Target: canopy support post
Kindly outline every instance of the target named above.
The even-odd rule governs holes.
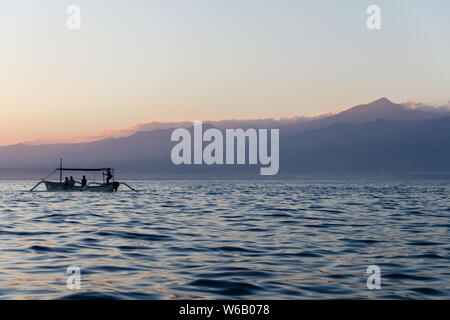
[[[62,183],[62,170],[60,170],[60,183]],[[60,169],[62,169],[62,163],[63,159],[61,157],[60,159]]]

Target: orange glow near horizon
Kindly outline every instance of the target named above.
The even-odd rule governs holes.
[[[420,1],[408,2],[408,15],[404,14],[402,5],[380,0],[387,21],[396,21],[395,25],[387,25],[378,32],[368,31],[365,26],[366,8],[359,5],[329,1],[327,5],[297,1],[207,1],[196,7],[186,1],[134,1],[132,5],[121,2],[79,0],[83,19],[81,31],[68,30],[65,23],[67,3],[3,0],[0,6],[0,146],[32,141],[77,142],[134,132],[132,124],[205,120],[286,118],[298,116],[312,116],[346,108],[385,96],[395,102],[408,98],[436,105],[447,104],[450,79],[450,43],[440,40],[450,32],[448,16],[450,3],[442,4],[439,10]]]

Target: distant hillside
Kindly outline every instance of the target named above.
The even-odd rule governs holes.
[[[450,117],[434,119],[403,121],[378,120],[360,124],[338,123],[322,128],[295,134],[284,139],[281,157],[283,172],[300,173],[319,173],[323,174],[338,173],[389,173],[393,174],[404,173],[418,174],[423,173],[450,173]]]
[[[280,176],[287,177],[299,175],[315,175],[328,176],[340,174],[450,174],[450,116],[447,114],[408,109],[383,98],[366,105],[357,106],[332,116],[310,122],[280,127]],[[157,178],[244,177],[259,177],[259,166],[176,166],[171,163],[170,154],[173,144],[170,139],[173,128],[139,132],[123,138],[111,138],[89,143],[44,145],[19,145],[0,147],[0,179],[31,178],[35,179],[44,176],[58,165],[58,158],[64,158],[64,166],[101,167],[108,166],[115,167],[121,177],[142,178]]]

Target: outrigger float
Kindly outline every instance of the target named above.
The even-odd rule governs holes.
[[[110,192],[117,191],[120,185],[124,185],[130,189],[134,191],[136,190],[127,184],[127,183],[115,181],[114,178],[114,169],[108,168],[62,168],[62,158],[60,161],[60,167],[54,170],[51,174],[44,178],[35,185],[30,191],[34,191],[40,184],[45,184],[47,191],[85,191]],[[83,186],[81,182],[75,180],[73,184],[68,184],[62,180],[63,178],[63,171],[84,172],[102,172],[103,183],[99,182],[92,181]],[[60,175],[60,180],[59,182],[44,180],[57,171],[59,171]]]

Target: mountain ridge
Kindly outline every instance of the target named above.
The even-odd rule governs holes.
[[[419,104],[419,108],[413,103],[393,103],[388,98],[383,97],[369,103],[357,105],[349,108],[345,108],[338,112],[329,112],[309,117],[301,116],[294,116],[286,118],[276,119],[271,118],[257,119],[232,119],[216,121],[203,121],[220,129],[231,128],[264,128],[268,129],[277,128],[281,128],[287,132],[303,131],[309,129],[324,126],[337,121],[366,122],[372,120],[377,116],[383,118],[395,120],[406,120],[421,119],[437,117],[450,113],[449,109],[443,106],[436,108],[427,105]],[[192,126],[192,122],[187,121],[179,122],[161,122],[153,121],[151,122],[134,125],[122,130],[110,130],[100,136],[89,137],[91,139],[84,138],[77,142],[60,142],[50,143],[44,140],[36,140],[21,144],[32,145],[70,144],[85,143],[126,137],[141,131],[150,131],[161,129],[187,128]],[[425,108],[423,111],[420,106]]]
[[[356,106],[343,111],[340,117],[330,117],[286,128],[280,127],[280,174],[289,176],[299,174],[369,173],[386,172],[392,173],[409,172],[439,172],[450,173],[450,152],[447,146],[450,138],[450,116],[446,113],[434,114],[433,118],[428,112],[409,113],[407,108],[399,104],[395,104],[384,97],[369,104]],[[59,158],[64,158],[64,164],[68,166],[97,167],[111,166],[117,168],[126,176],[144,178],[175,176],[182,177],[208,175],[223,177],[231,175],[246,177],[257,177],[258,166],[176,166],[171,163],[170,154],[174,143],[169,140],[174,128],[136,132],[126,137],[101,139],[97,141],[74,144],[52,144],[35,146],[23,144],[0,147],[0,178],[15,178],[26,172],[25,177],[37,178],[46,174],[57,166]],[[407,112],[406,120],[398,120],[399,116],[396,112]],[[209,123],[204,123],[204,129],[214,126]],[[358,117],[348,116],[356,112]]]

